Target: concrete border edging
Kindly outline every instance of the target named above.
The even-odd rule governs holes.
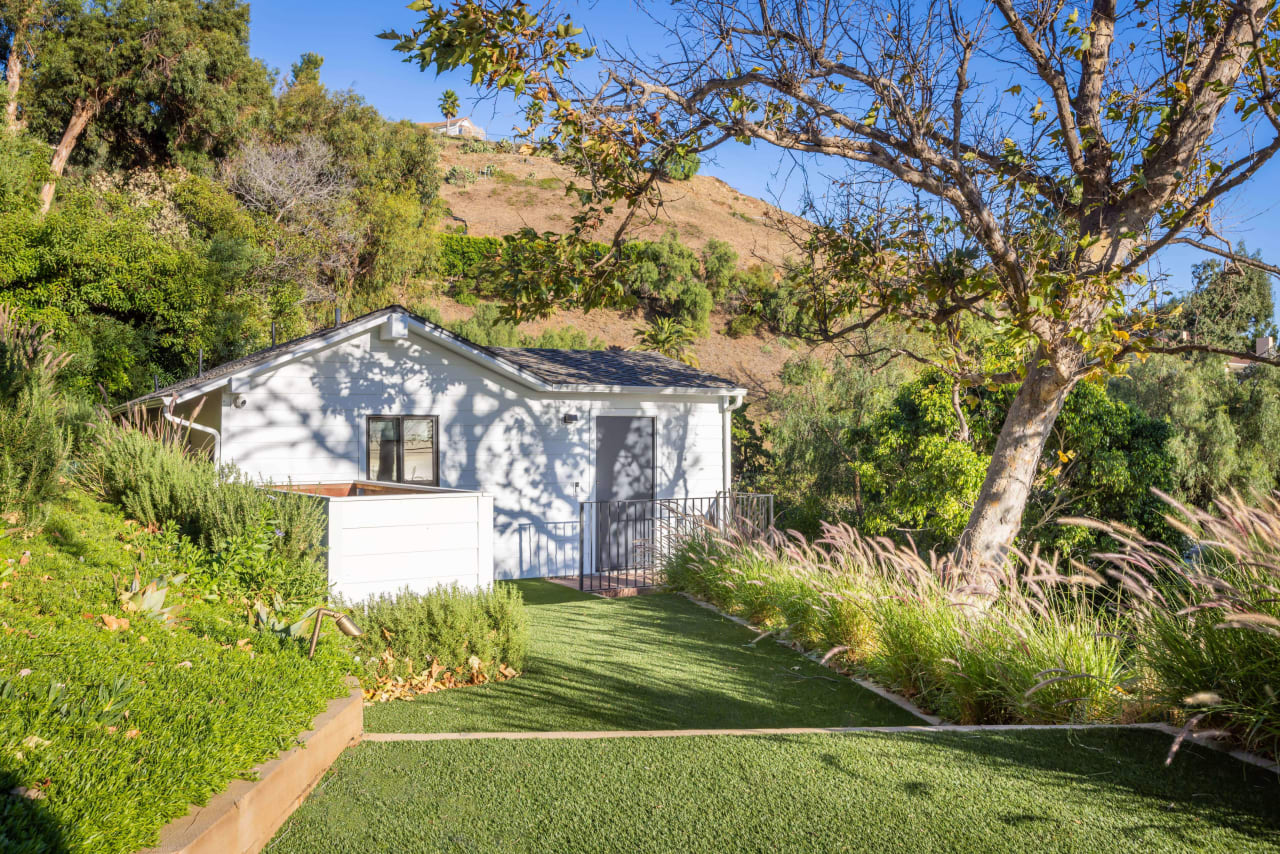
[[[930,734],[952,732],[980,733],[987,731],[1117,729],[1160,729],[1164,725],[1146,724],[1066,724],[1062,725],[935,725],[762,728],[641,730],[533,731],[410,733],[366,733],[364,742],[414,742],[492,740],[593,740],[720,736],[749,736],[881,733],[921,733]]]
[[[967,733],[978,735],[994,732],[1029,731],[1147,730],[1177,737],[1181,730],[1164,723],[1101,724],[925,725],[769,728],[646,730],[531,731],[411,733],[366,733],[362,741],[384,743],[494,740],[611,740],[615,739],[732,736],[879,734],[916,733],[920,734]],[[1280,775],[1280,765],[1262,757],[1216,742],[1212,739],[1188,734],[1185,741],[1228,755],[1238,760]]]
[[[347,679],[351,689],[346,696],[333,699],[313,721],[311,728],[299,736],[299,744],[252,769],[255,780],[234,780],[204,806],[192,806],[185,815],[171,821],[160,830],[160,844],[136,854],[256,854],[268,843],[285,820],[299,807],[342,752],[363,738],[363,691],[353,679]]]
[[[906,699],[868,680],[846,674],[841,674],[862,686],[930,723],[932,727],[862,727],[803,730],[778,730],[779,733],[794,732],[884,732],[922,730],[979,732],[997,730],[1119,728],[1153,729],[1215,751],[1227,754],[1238,760],[1264,769],[1280,775],[1280,763],[1193,732],[1186,733],[1171,724],[1160,722],[1125,724],[1080,724],[958,725],[945,723],[943,718],[926,713]],[[675,592],[692,602],[756,632],[764,631],[740,617],[725,613],[712,603],[701,600],[683,591]],[[775,640],[814,661],[830,668],[817,654],[799,649],[775,634]],[[742,731],[737,734],[766,734],[771,731]],[[566,737],[580,737],[571,734]],[[695,730],[688,734],[698,734]]]

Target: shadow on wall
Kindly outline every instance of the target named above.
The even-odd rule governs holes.
[[[440,486],[485,491],[495,498],[495,574],[499,578],[577,573],[578,564],[578,502],[591,496],[594,477],[593,429],[586,411],[595,402],[586,396],[547,397],[519,388],[466,358],[411,339],[383,341],[376,330],[288,365],[245,395],[249,406],[235,412],[236,434],[254,436],[252,446],[233,436],[228,444],[229,453],[246,472],[279,482],[364,476],[365,417],[378,414],[437,415],[440,419]],[[657,459],[655,489],[660,497],[688,489],[687,444],[690,426],[688,417],[661,420],[655,426],[671,455]],[[575,409],[585,416],[573,424],[563,424],[562,414]]]

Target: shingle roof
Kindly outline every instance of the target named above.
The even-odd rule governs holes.
[[[491,352],[550,383],[564,385],[609,385],[658,388],[677,387],[733,389],[739,387],[735,383],[656,353],[619,350],[567,350],[540,348],[518,348],[490,347]]]
[[[655,353],[618,350],[591,351],[526,348],[484,347],[435,325],[396,304],[347,321],[210,368],[202,373],[142,396],[125,405],[130,405],[167,398],[189,389],[210,384],[266,362],[308,343],[378,317],[402,314],[457,342],[553,385],[570,386],[623,386],[649,388],[736,389],[737,384]]]

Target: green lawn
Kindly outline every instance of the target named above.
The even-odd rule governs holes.
[[[347,752],[267,849],[272,854],[387,851],[789,852],[883,851],[938,852],[1034,851],[1041,852],[1280,851],[1280,783],[1274,775],[1195,747],[1184,747],[1170,769],[1162,765],[1170,737],[1149,731],[1119,730],[968,733],[927,733],[788,736],[643,738],[587,741],[557,740],[367,743]]]
[[[519,581],[531,619],[531,654],[524,675],[508,682],[436,693],[410,702],[400,701],[366,707],[365,728],[371,732],[543,731],[876,725],[909,725],[923,722],[897,706],[766,638],[753,646],[754,633],[677,595],[663,594],[607,601],[540,580]]]

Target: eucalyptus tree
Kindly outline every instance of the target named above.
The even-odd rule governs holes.
[[[658,175],[667,159],[737,144],[773,146],[823,174],[827,202],[805,239],[810,281],[802,291],[801,314],[813,336],[854,344],[872,323],[892,322],[927,334],[933,345],[922,351],[887,345],[874,354],[928,362],[963,387],[1008,385],[1016,389],[955,556],[957,567],[975,582],[1003,559],[1017,534],[1046,441],[1072,387],[1122,371],[1130,356],[1224,348],[1166,335],[1159,280],[1147,274],[1164,248],[1185,242],[1244,266],[1277,269],[1234,252],[1213,215],[1228,194],[1255,178],[1280,148],[1280,119],[1276,106],[1280,19],[1275,0],[1094,0],[1082,12],[1058,0],[868,0],[859,3],[683,0],[652,14],[667,27],[667,48],[650,58],[592,46],[553,5],[534,10],[518,0],[458,0],[447,6],[416,0],[423,20],[409,33],[385,33],[407,60],[441,71],[468,66],[474,83],[548,105],[552,139],[572,155],[587,183],[574,189],[584,205],[565,236],[520,234],[524,259],[541,258],[543,275],[512,282],[513,313],[545,313],[557,304],[602,305],[616,295],[616,269],[627,227],[660,204]],[[628,206],[609,253],[584,254],[583,247],[617,203]],[[987,363],[975,354],[995,342],[1021,355],[1015,368]]]
[[[6,38],[7,125],[12,130],[22,127],[54,146],[49,166],[54,178],[61,177],[73,155],[89,162],[128,166],[164,160],[182,152],[226,153],[248,117],[270,98],[270,80],[265,67],[248,55],[249,5],[241,0],[6,0],[0,7],[0,34]],[[56,190],[52,178],[41,190],[41,209],[48,211]]]

